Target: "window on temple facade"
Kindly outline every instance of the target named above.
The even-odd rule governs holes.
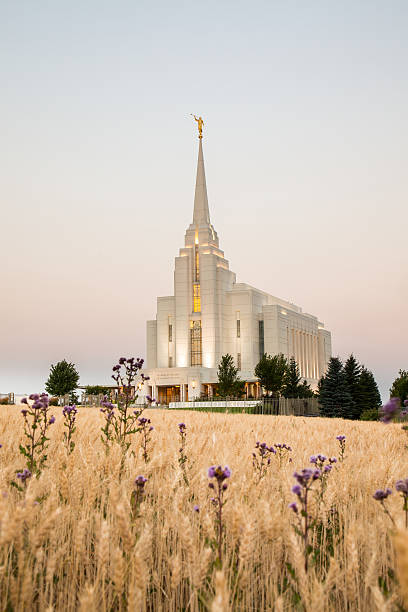
[[[168,329],[168,341],[171,342],[172,342],[173,338],[172,331],[172,326],[173,328],[172,324],[169,324]]]
[[[236,328],[237,338],[240,338],[241,336],[241,332],[240,319],[237,319],[236,324]]]
[[[191,366],[202,366],[202,334],[201,321],[190,321],[190,336],[191,358]]]
[[[193,312],[201,312],[201,301],[200,288],[200,284],[196,283],[194,283],[193,288]]]
[[[241,353],[238,353],[237,356],[237,367],[240,372],[242,368],[241,363]]]
[[[173,367],[173,357],[171,356],[169,356],[169,363],[168,367],[171,368]]]
[[[264,321],[260,319],[259,324],[259,354],[260,358],[264,355],[265,351],[264,346]]]

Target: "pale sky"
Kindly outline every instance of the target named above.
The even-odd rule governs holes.
[[[351,352],[374,373],[384,398],[400,367],[408,370],[408,214],[407,210],[408,122],[408,3],[404,0],[362,0],[157,2],[76,0],[52,2],[0,0],[0,195],[1,199],[0,278],[0,393],[42,391],[51,364],[65,358],[76,363],[83,384],[107,383],[118,356],[145,356],[145,321],[155,317],[157,296],[173,294],[173,264],[192,216],[197,148],[196,127],[189,113],[201,114],[205,122],[204,152],[211,219],[236,279],[293,302],[320,318],[332,333],[333,353],[346,358]]]

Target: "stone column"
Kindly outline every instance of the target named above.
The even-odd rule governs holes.
[[[314,337],[315,358],[315,365],[316,375],[316,379],[319,379],[320,377],[319,365],[318,352],[318,338],[316,334]]]
[[[297,329],[295,329],[295,358],[297,363],[299,367],[300,372],[302,375],[302,370],[300,357],[299,344],[299,333]]]

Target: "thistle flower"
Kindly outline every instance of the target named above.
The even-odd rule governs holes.
[[[393,397],[381,408],[382,416],[380,420],[384,423],[387,424],[391,422],[398,415],[400,411],[400,399],[397,397]]]
[[[143,489],[148,479],[143,476],[144,475],[139,475],[135,480],[134,482],[135,486],[136,486]]]
[[[26,468],[21,472],[18,472],[16,476],[17,476],[17,478],[21,480],[22,483],[25,483],[27,479],[29,479],[32,475],[31,471]]]
[[[392,494],[392,490],[388,488],[385,490],[378,490],[374,493],[373,498],[378,501],[381,501],[385,500],[388,496]]]
[[[292,502],[288,507],[294,511],[297,515],[298,512],[298,507],[296,503],[297,502]]]
[[[398,480],[396,483],[395,487],[397,491],[408,495],[408,479],[404,479],[402,480]]]
[[[213,478],[215,477],[217,479],[218,483],[222,483],[223,481],[231,476],[231,471],[226,465],[224,469],[223,470],[221,466],[215,467],[217,466],[211,466],[208,470],[208,476],[209,478]]]
[[[194,505],[193,510],[194,512],[199,513],[200,509],[198,505]]]
[[[48,423],[50,424],[48,425],[52,425],[55,421],[56,419],[54,415],[53,414],[50,418]]]

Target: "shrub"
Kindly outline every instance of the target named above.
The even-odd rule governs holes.
[[[362,412],[360,419],[364,421],[375,421],[379,420],[379,412],[377,408],[372,408],[366,410]]]
[[[1,398],[0,401],[0,405],[8,405],[9,403],[9,398],[7,397],[3,398]]]
[[[49,405],[52,406],[58,406],[59,404],[59,398],[57,397],[51,397],[49,401]]]

